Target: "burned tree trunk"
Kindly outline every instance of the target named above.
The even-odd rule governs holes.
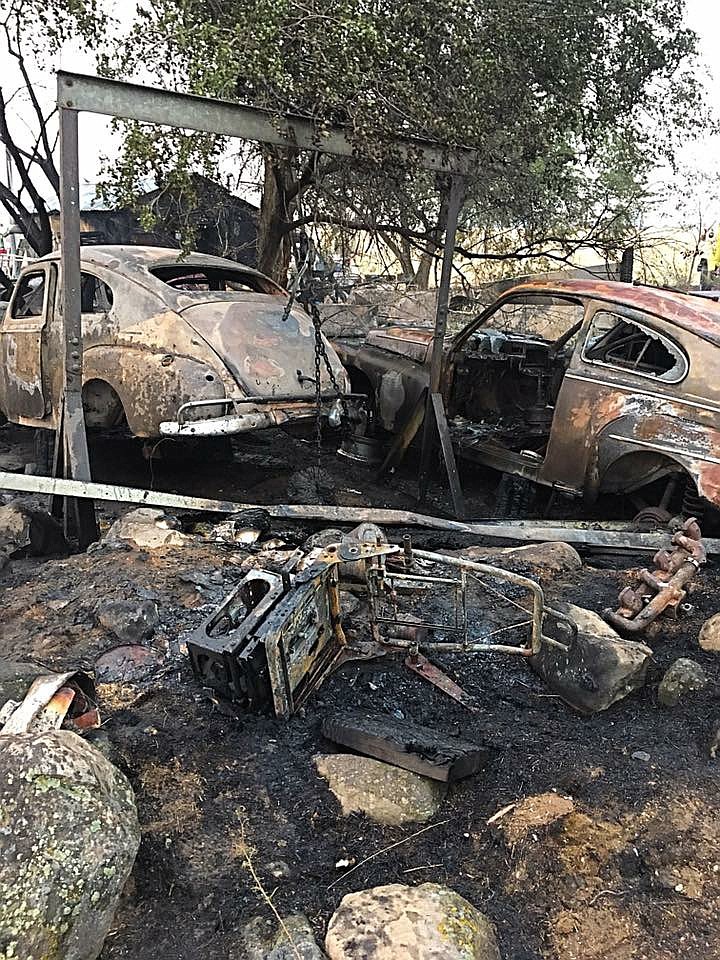
[[[292,244],[290,230],[291,214],[294,203],[293,191],[294,183],[288,161],[268,151],[264,155],[265,167],[263,189],[258,225],[258,248],[257,259],[258,269],[285,287],[292,251]]]

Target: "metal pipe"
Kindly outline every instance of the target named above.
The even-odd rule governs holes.
[[[325,505],[275,504],[248,503],[190,496],[118,485],[0,472],[0,490],[47,495],[73,497],[197,512],[228,514],[251,509],[259,509],[276,518],[314,520],[332,523],[358,524],[365,521],[393,527],[413,526],[472,535],[489,539],[514,540],[524,543],[565,542],[601,549],[623,548],[637,552],[654,553],[670,545],[670,535],[627,532],[623,530],[596,530],[573,526],[536,526],[526,521],[497,523],[489,522],[463,522],[409,511],[369,507],[346,507]],[[706,539],[704,543],[708,554],[720,555],[720,539]],[[449,563],[456,559],[442,555],[442,559]],[[437,554],[428,554],[437,562]],[[422,552],[412,549],[416,556]]]

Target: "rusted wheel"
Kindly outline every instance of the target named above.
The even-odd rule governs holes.
[[[653,531],[667,526],[672,517],[670,511],[660,506],[649,506],[640,510],[633,519],[633,525],[640,531]]]

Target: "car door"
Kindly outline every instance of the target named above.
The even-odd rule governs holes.
[[[649,420],[663,403],[663,398],[675,399],[678,385],[688,373],[688,359],[681,345],[672,338],[659,318],[618,304],[595,302],[590,305],[558,398],[547,454],[541,473],[541,480],[594,496],[600,486],[603,472],[613,457],[602,446],[611,423],[614,433],[622,431],[624,421]]]
[[[45,419],[47,391],[43,367],[43,345],[54,288],[54,270],[50,264],[43,264],[31,268],[22,274],[16,285],[12,298],[1,322],[0,331],[0,407],[9,420],[17,421]]]

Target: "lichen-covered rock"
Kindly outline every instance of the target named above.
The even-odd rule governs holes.
[[[315,940],[312,928],[307,918],[302,913],[285,918],[281,925],[270,918],[254,917],[243,930],[243,944],[247,960],[323,960],[325,955],[318,946]]]
[[[416,887],[392,884],[347,895],[331,919],[326,936],[325,948],[330,960],[398,960],[403,957],[418,960],[500,960],[493,924],[478,910],[453,890],[438,884],[426,883]]]
[[[701,666],[688,658],[680,658],[674,662],[664,675],[658,687],[658,702],[665,707],[675,707],[687,693],[701,690],[707,685],[707,678]]]
[[[445,795],[446,785],[414,773],[371,758],[347,754],[315,756],[315,762],[318,773],[328,781],[329,788],[339,801],[344,815],[360,811],[378,822],[389,825],[398,825],[408,822],[426,821],[435,815]]]
[[[115,913],[118,898],[133,865],[141,837],[133,792],[126,778],[106,758],[74,733],[61,730],[43,733],[0,736],[0,957],[4,960],[96,960]]]

